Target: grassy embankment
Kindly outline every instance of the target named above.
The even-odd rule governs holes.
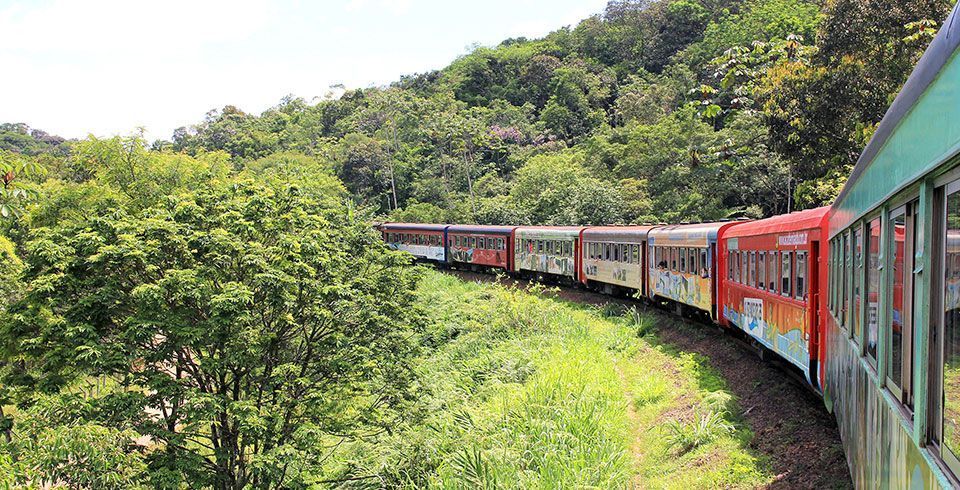
[[[756,487],[773,479],[766,461],[746,448],[752,434],[737,415],[736,401],[725,389],[724,381],[701,359],[660,344],[650,331],[654,316],[621,307],[591,308],[499,285],[466,283],[438,272],[428,272],[420,291],[429,321],[421,341],[427,349],[419,366],[424,382],[423,419],[376,441],[353,448],[352,457],[340,461],[353,475],[375,473],[379,484],[444,487],[657,488]]]

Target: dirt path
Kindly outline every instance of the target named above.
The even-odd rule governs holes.
[[[689,324],[652,308],[644,307],[657,318],[656,334],[660,341],[678,350],[696,353],[706,357],[712,366],[722,374],[730,390],[738,399],[744,418],[755,433],[750,447],[770,459],[777,478],[769,487],[779,489],[806,488],[853,488],[834,419],[826,410],[818,397],[776,365],[761,361],[753,350],[743,342],[707,325]],[[641,305],[635,301],[602,295],[572,288],[561,288],[555,294],[561,299],[582,304],[599,305],[610,303]],[[458,271],[451,271],[462,279],[484,282],[496,282],[497,276]],[[500,277],[501,282],[523,286],[526,282]]]

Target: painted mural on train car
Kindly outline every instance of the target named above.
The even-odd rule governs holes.
[[[576,277],[576,265],[574,257],[545,252],[539,252],[535,250],[531,244],[519,252],[515,259],[519,269],[558,275]]]
[[[723,307],[724,317],[740,328],[767,348],[775,352],[807,372],[809,368],[809,328],[805,309],[801,307],[793,307],[766,300],[761,297],[744,296],[739,308],[726,303]]]
[[[419,245],[400,243],[388,243],[388,246],[393,249],[407,252],[416,257],[424,258],[430,260],[441,262],[445,261],[445,249],[441,246]]]
[[[705,311],[711,311],[712,302],[711,293],[711,280],[707,274],[686,273],[675,271],[660,267],[654,267],[649,270],[649,284],[652,294],[692,306]]]
[[[640,289],[642,284],[642,264],[634,264],[614,262],[584,258],[584,274],[588,280],[603,283],[612,284],[635,289]]]

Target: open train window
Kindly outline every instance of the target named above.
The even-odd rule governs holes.
[[[768,262],[767,260],[768,271],[767,278],[769,291],[773,293],[777,293],[778,269],[778,251],[770,251],[768,255]]]
[[[799,300],[806,301],[807,299],[807,282],[806,284],[807,268],[806,253],[802,251],[796,251],[796,283],[795,298]]]
[[[734,254],[734,265],[733,263],[734,271],[734,282],[739,283],[741,282],[741,269],[740,265],[741,259],[741,253],[737,250]]]
[[[783,251],[781,254],[781,281],[780,294],[789,297],[791,293],[792,257],[792,252],[788,251]]]
[[[750,251],[750,287],[757,287],[758,271],[757,272],[758,264],[757,259],[758,255],[756,251]]]
[[[758,287],[762,290],[766,290],[766,273],[767,269],[766,258],[766,252],[760,251],[758,254],[758,261],[757,259],[758,267]]]
[[[572,242],[568,241],[564,241],[566,242],[563,242],[564,255],[570,257],[568,256],[572,256]]]
[[[745,286],[750,284],[750,252],[742,251],[744,252],[740,252],[740,284],[743,284]]]
[[[670,263],[670,270],[675,271],[677,270],[677,247],[669,247]]]
[[[866,324],[867,328],[866,335],[866,355],[876,368],[879,332],[879,325],[878,321],[880,298],[880,273],[882,268],[880,262],[882,253],[881,242],[882,230],[880,217],[870,220],[867,227],[866,272]]]

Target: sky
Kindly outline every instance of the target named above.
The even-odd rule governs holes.
[[[256,115],[275,105],[287,94],[311,100],[329,94],[331,85],[342,84],[349,89],[385,85],[405,75],[442,68],[477,44],[492,46],[510,37],[538,37],[602,11],[607,0],[354,0],[332,1],[280,0],[176,0],[154,1],[122,0],[0,0],[0,122],[19,122],[68,138],[130,134],[142,127],[149,139],[169,139],[175,128],[200,122],[208,111],[232,104]]]

